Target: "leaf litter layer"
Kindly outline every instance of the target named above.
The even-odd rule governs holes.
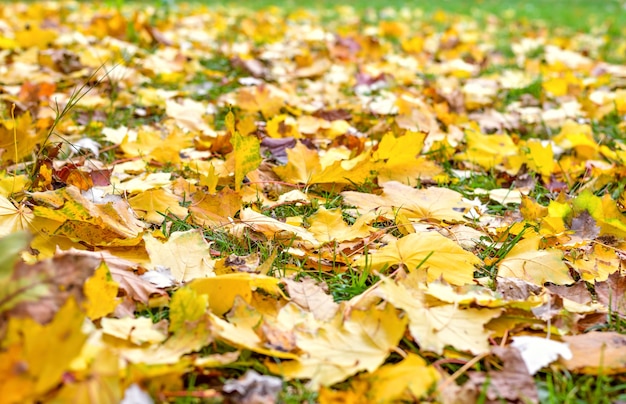
[[[587,33],[552,30],[521,20],[517,25],[493,16],[480,21],[438,12],[427,18],[418,10],[357,11],[345,6],[322,14],[303,10],[130,6],[94,9],[82,3],[2,4],[0,55],[2,59],[0,143],[0,365],[3,369],[0,394],[6,402],[54,401],[133,402],[173,401],[296,402],[494,401],[533,402],[579,381],[578,394],[586,400],[622,398],[626,313],[625,252],[626,68],[622,63],[626,43],[607,24]]]

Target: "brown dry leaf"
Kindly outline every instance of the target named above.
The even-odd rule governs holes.
[[[239,193],[228,188],[224,188],[215,194],[211,194],[199,191],[192,195],[192,202],[189,207],[189,211],[194,222],[202,226],[219,227],[231,222],[235,215],[241,208],[242,198]]]
[[[607,280],[602,282],[596,282],[595,287],[595,291],[597,295],[598,302],[608,307],[613,312],[618,313],[623,316],[626,316],[626,277],[618,272],[614,272],[613,274],[609,275]]]
[[[98,204],[83,196],[75,186],[69,186],[55,191],[37,192],[33,194],[33,198],[39,205],[34,207],[33,212],[35,216],[59,222],[55,234],[64,236],[74,241],[86,243],[93,246],[127,245],[137,245],[140,241],[145,225],[135,217],[125,201],[120,198],[110,202]]]
[[[151,283],[143,279],[133,271],[139,267],[137,263],[116,256],[106,251],[90,252],[92,251],[82,251],[74,249],[70,249],[66,251],[58,251],[55,258],[68,257],[75,257],[74,259],[81,257],[89,257],[96,262],[105,262],[109,270],[114,281],[118,283],[120,289],[124,290],[127,296],[138,302],[147,304],[151,296],[166,296],[167,292],[162,289],[156,287]]]
[[[43,324],[52,320],[59,309],[64,306],[69,298],[81,306],[85,300],[83,286],[86,280],[93,275],[100,262],[92,257],[84,257],[67,254],[59,254],[53,258],[41,261],[33,265],[28,265],[20,262],[13,273],[13,284],[20,289],[15,289],[11,284],[7,285],[7,292],[11,292],[14,297],[5,301],[8,307],[3,304],[2,309],[10,308],[9,312],[2,313],[2,317],[29,318]]]
[[[611,331],[607,332],[594,331],[584,334],[563,337],[564,342],[568,343],[573,355],[571,360],[560,360],[569,370],[589,374],[623,374],[626,370],[626,336]]]
[[[304,310],[311,312],[317,320],[326,321],[334,317],[337,312],[339,305],[333,301],[332,297],[312,278],[306,278],[297,282],[291,279],[283,278],[281,283],[285,284],[287,291],[292,302],[296,304]]]
[[[464,384],[460,393],[461,395],[470,394],[476,400],[481,393],[486,395],[485,403],[498,403],[504,400],[508,403],[535,403],[539,402],[539,398],[537,388],[533,379],[529,373],[519,352],[515,349],[511,347],[493,347],[492,352],[503,360],[503,369],[499,371],[492,370],[486,373],[478,372],[469,372],[469,381]],[[483,393],[486,384],[486,393]]]

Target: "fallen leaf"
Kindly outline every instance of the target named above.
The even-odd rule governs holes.
[[[352,240],[369,236],[375,229],[367,225],[364,221],[367,217],[366,215],[361,216],[352,226],[347,225],[343,220],[341,211],[339,209],[331,210],[327,210],[322,205],[315,214],[311,216],[308,220],[311,224],[308,230],[312,233],[315,238],[321,242],[342,241]]]
[[[512,347],[519,351],[522,358],[530,375],[534,375],[542,368],[559,359],[559,356],[565,360],[572,359],[572,353],[567,345],[563,343],[544,338],[529,336],[519,336],[513,338]]]
[[[402,283],[396,283],[386,277],[383,283],[378,287],[377,292],[382,298],[397,308],[404,310],[410,320],[408,326],[411,334],[422,349],[442,354],[445,347],[449,345],[457,349],[477,354],[487,352],[489,332],[484,328],[485,324],[502,312],[498,309],[476,309],[470,308],[460,309],[454,305],[443,305],[428,307],[422,292]]]
[[[416,189],[394,181],[382,184],[383,192],[380,196],[372,194],[351,191],[341,192],[346,204],[355,206],[360,210],[366,212],[374,209],[381,215],[393,220],[399,212],[410,219],[459,222],[465,222],[464,214],[473,206],[463,201],[462,195],[450,189],[433,187],[422,189]]]
[[[562,253],[553,249],[539,250],[540,237],[532,237],[518,242],[498,264],[498,277],[518,278],[537,285],[542,285],[547,282],[551,282],[559,285],[575,283],[569,274],[569,270],[562,260]]]
[[[593,374],[597,375],[602,374],[621,374],[626,372],[626,351],[623,346],[626,346],[626,336],[620,334],[615,332],[603,332],[594,331],[583,334],[563,337],[564,342],[568,343],[573,356],[571,359],[560,360],[569,370],[588,374]]]
[[[209,309],[219,317],[231,309],[237,297],[240,298],[247,303],[251,302],[254,291],[258,288],[275,295],[281,295],[282,293],[278,286],[280,282],[279,279],[262,275],[243,273],[233,273],[202,279],[197,279],[189,283],[189,288],[200,295],[208,295]]]
[[[618,313],[622,315],[626,315],[626,278],[618,272],[614,272],[613,274],[609,275],[607,280],[602,282],[596,282],[595,287],[598,302],[608,307],[610,311]]]
[[[297,345],[306,354],[299,357],[296,361],[284,362],[280,364],[270,364],[270,370],[279,373],[287,379],[302,378],[310,379],[309,386],[313,387],[321,385],[328,386],[341,381],[362,370],[373,371],[379,367],[404,334],[406,320],[399,318],[393,306],[387,305],[382,309],[372,308],[366,311],[358,310],[353,310],[348,318],[341,320],[340,314],[329,323],[323,323],[317,328],[313,330],[303,330],[297,333]]]
[[[196,230],[191,230],[184,232],[173,232],[164,244],[149,234],[144,235],[144,240],[151,262],[150,266],[153,270],[157,265],[169,268],[177,282],[187,282],[193,279],[212,276],[214,268],[214,260],[210,259],[210,250],[209,246],[202,236],[202,233]]]
[[[239,380],[227,380],[221,390],[234,402],[242,404],[271,404],[276,402],[279,393],[282,387],[282,380],[274,376],[262,375],[253,370],[248,370]]]
[[[472,282],[475,266],[481,262],[475,255],[464,250],[459,245],[435,232],[423,232],[419,233],[413,233],[399,239],[378,250],[360,258],[354,264],[361,268],[368,268],[376,270],[382,270],[393,265],[401,265],[409,271],[425,271],[428,275],[428,280],[433,281],[441,277],[448,282],[455,285],[462,285]]]
[[[133,318],[131,317],[126,317],[121,319],[111,318],[105,318],[101,319],[101,326],[104,334],[138,345],[149,343],[149,344],[162,342],[167,338],[167,334],[156,328],[151,319],[146,317]]]
[[[96,320],[113,312],[115,308],[120,302],[117,298],[118,290],[118,284],[112,278],[106,263],[102,262],[95,270],[94,275],[85,281],[84,286],[84,293],[87,300],[84,304],[87,317],[92,320]]]
[[[316,282],[311,278],[304,279],[297,282],[291,279],[283,278],[281,282],[285,285],[291,301],[295,303],[304,310],[311,312],[319,320],[329,320],[335,316],[338,309],[338,304],[334,302],[331,296]]]
[[[357,385],[363,395],[366,396],[369,402],[384,403],[396,402],[402,400],[414,400],[424,397],[440,378],[439,373],[431,366],[427,365],[426,361],[416,354],[409,353],[403,360],[397,363],[383,365],[375,371],[369,374],[360,375],[353,383]]]

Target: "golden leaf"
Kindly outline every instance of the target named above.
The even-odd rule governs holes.
[[[502,163],[509,156],[514,156],[518,154],[518,148],[513,141],[508,135],[502,134],[487,135],[473,131],[467,131],[466,136],[467,146],[466,151],[455,155],[455,160],[460,161],[466,161],[470,163],[474,163],[486,169],[491,169]]]
[[[14,318],[9,321],[8,328],[8,334],[4,342],[5,346],[10,347],[7,351],[0,353],[0,363],[14,364],[10,372],[3,373],[4,377],[0,381],[0,392],[6,392],[8,396],[19,397],[22,402],[36,400],[59,384],[63,375],[68,369],[72,360],[79,355],[88,336],[80,331],[85,317],[71,296],[49,324],[42,325],[29,318],[20,319]],[[27,390],[15,391],[27,386]]]
[[[472,283],[475,266],[482,262],[473,254],[466,251],[457,244],[436,232],[423,232],[419,233],[413,233],[399,239],[378,250],[360,258],[354,264],[361,268],[370,268],[376,270],[381,270],[387,267],[400,264],[409,271],[427,271],[429,281],[433,281],[441,277],[448,282],[455,285]]]
[[[376,290],[381,297],[397,308],[405,311],[409,319],[409,330],[422,349],[442,354],[445,347],[449,345],[457,349],[477,354],[488,352],[489,348],[488,339],[489,333],[483,326],[501,313],[501,309],[488,309],[460,308],[456,305],[438,305],[428,308],[422,291],[416,289],[411,285],[412,279],[397,283],[390,279],[384,278],[383,282]]]
[[[209,246],[203,237],[201,231],[195,230],[191,230],[184,232],[173,232],[164,244],[149,234],[144,235],[143,239],[151,261],[150,268],[153,269],[157,266],[169,268],[176,281],[181,282],[187,282],[196,278],[203,278],[212,275],[214,270],[214,260],[210,259],[210,250]]]
[[[349,191],[341,193],[346,204],[355,206],[362,212],[375,211],[380,215],[393,220],[397,214],[401,214],[410,219],[453,221],[467,221],[463,216],[473,205],[463,200],[463,196],[458,192],[445,188],[431,187],[423,189],[416,189],[398,182],[393,181],[382,184],[383,193],[379,195]]]
[[[321,206],[317,212],[307,220],[312,224],[308,229],[316,239],[322,242],[340,241],[352,240],[365,237],[376,230],[365,223],[366,215],[362,216],[351,226],[347,225],[343,220],[341,210],[338,209],[328,210]]]
[[[222,315],[231,309],[237,296],[247,303],[251,302],[254,290],[260,288],[274,295],[282,295],[282,292],[278,286],[281,281],[277,278],[261,275],[245,273],[233,273],[202,279],[197,279],[189,284],[189,288],[199,295],[208,295],[209,309],[217,315]]]
[[[184,207],[180,206],[180,198],[163,188],[158,188],[145,191],[128,199],[128,202],[140,218],[142,218],[146,221],[153,224],[159,224],[163,223],[165,216],[171,214],[180,219],[184,219],[188,215],[188,210]]]
[[[239,132],[236,132],[232,135],[231,140],[234,149],[235,173],[235,190],[239,191],[245,175],[254,170],[258,167],[262,160],[260,153],[260,141],[253,135],[242,136]]]
[[[554,249],[549,249],[543,250],[539,249],[540,237],[535,236],[530,238],[519,241],[498,264],[498,276],[508,278],[512,277],[524,280],[538,285],[542,285],[546,282],[551,282],[558,285],[571,284],[574,282],[569,273],[569,268],[564,264],[562,252]]]
[[[297,329],[297,345],[304,353],[296,361],[284,362],[280,364],[268,364],[270,370],[280,374],[287,379],[302,378],[310,379],[309,387],[328,386],[344,380],[348,377],[364,370],[372,372],[380,366],[401,339],[406,327],[406,318],[400,318],[393,306],[388,304],[384,308],[380,309],[373,307],[368,310],[352,310],[349,316],[343,320],[341,311],[331,322],[321,323],[314,329]]]
[[[118,289],[118,285],[112,278],[106,263],[102,262],[95,271],[93,276],[86,280],[84,284],[84,293],[87,299],[84,304],[87,316],[91,319],[95,320],[112,313],[120,302],[117,298]]]

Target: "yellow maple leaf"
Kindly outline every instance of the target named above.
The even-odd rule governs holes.
[[[380,195],[350,191],[341,192],[346,204],[356,206],[360,212],[374,211],[393,221],[397,214],[401,214],[410,219],[428,220],[465,221],[464,215],[473,205],[463,200],[463,196],[457,192],[446,188],[432,187],[421,189],[416,189],[395,181],[382,184],[383,193]]]
[[[95,271],[94,275],[85,281],[83,289],[87,300],[84,304],[87,316],[91,319],[95,320],[112,313],[117,306],[121,301],[117,299],[118,285],[112,278],[106,263],[102,262]]]
[[[158,329],[156,324],[154,324],[150,318],[144,317],[132,318],[134,317],[126,317],[122,318],[101,318],[101,324],[102,330],[104,334],[123,340],[128,341],[136,345],[141,345],[145,343],[159,343],[164,341],[167,337],[167,333],[162,330]]]
[[[271,238],[282,240],[291,240],[295,238],[296,241],[300,240],[310,247],[317,247],[321,243],[315,238],[311,232],[303,228],[288,224],[256,212],[250,208],[245,208],[240,213],[240,219],[244,226],[251,228],[264,234]],[[237,233],[238,228],[232,230]]]
[[[322,171],[318,154],[315,150],[310,149],[300,142],[297,142],[294,148],[286,149],[286,153],[288,158],[288,163],[284,166],[275,167],[274,171],[282,180],[297,184],[301,183],[305,184],[309,183],[313,175]]]
[[[114,403],[122,401],[122,383],[120,383],[120,358],[113,352],[107,349],[102,349],[92,360],[85,376],[74,374],[77,379],[70,383],[65,383],[59,392],[51,402],[56,403]]]
[[[596,158],[600,147],[593,137],[593,132],[590,124],[581,124],[572,120],[567,120],[563,125],[558,135],[555,136],[552,140],[560,147],[566,150],[573,149],[580,158],[585,160]]]
[[[188,287],[184,287],[177,290],[172,297],[169,307],[169,331],[174,333],[183,331],[185,322],[197,322],[207,312],[208,302],[208,298],[206,294],[199,294],[192,288]]]
[[[461,285],[473,282],[474,267],[482,262],[473,254],[465,250],[457,244],[436,232],[422,232],[410,234],[397,240],[378,250],[360,258],[354,264],[362,269],[366,267],[377,270],[400,264],[409,271],[427,271],[429,281],[433,281],[441,277],[448,282],[455,285]]]
[[[14,120],[8,119],[0,121],[0,163],[4,164],[11,161],[19,162],[25,157],[33,153],[42,142],[46,139],[47,133],[41,130],[37,130],[29,111],[15,118]]]
[[[30,181],[27,175],[10,175],[5,172],[0,172],[0,196],[8,197],[15,192],[26,189],[30,185]]]
[[[408,316],[409,322],[408,327],[411,334],[420,345],[421,349],[431,351],[442,355],[444,348],[448,345],[460,350],[477,354],[488,352],[489,348],[488,339],[489,333],[483,326],[501,313],[501,309],[485,309],[461,308],[453,304],[428,307],[423,292],[413,286],[415,276],[410,276],[403,281],[397,283],[388,278],[384,278],[382,284],[376,289],[376,293],[397,308],[404,310]]]
[[[278,286],[280,283],[280,279],[261,275],[246,273],[232,273],[209,278],[197,279],[189,283],[189,288],[199,295],[208,295],[209,309],[217,315],[222,315],[231,309],[237,296],[247,303],[252,302],[253,293],[258,287],[274,295],[283,295],[282,291]]]
[[[63,375],[68,369],[73,359],[79,355],[88,336],[80,332],[85,316],[71,296],[56,314],[52,322],[42,325],[29,318],[13,318],[9,320],[7,335],[2,344],[10,349],[0,353],[0,363],[7,363],[12,364],[11,371],[4,373],[0,381],[0,392],[6,393],[8,397],[20,397],[20,402],[35,401],[60,383]],[[18,390],[27,386],[28,390],[16,391]]]
[[[367,224],[368,215],[364,215],[358,218],[356,222],[351,226],[347,225],[343,220],[341,210],[337,209],[328,210],[321,206],[317,212],[307,220],[312,224],[308,229],[314,236],[318,240],[322,242],[341,241],[352,240],[368,236],[370,233],[376,230]],[[373,219],[371,216],[369,219]]]
[[[416,354],[409,353],[403,360],[397,363],[383,365],[372,373],[360,375],[352,384],[353,388],[358,389],[370,402],[379,403],[390,403],[402,401],[412,401],[425,395],[440,378],[439,374],[434,367],[427,365],[426,361]]]
[[[252,112],[261,112],[266,119],[277,114],[284,104],[284,101],[270,91],[270,86],[263,85],[249,88],[243,88],[239,90],[236,100],[237,106],[239,106],[242,110]]]
[[[558,97],[562,96],[567,95],[568,91],[568,87],[569,83],[567,79],[562,77],[555,77],[550,79],[542,81],[542,86],[543,90],[549,93],[553,96]]]
[[[620,270],[621,260],[618,255],[617,251],[613,248],[599,244],[594,244],[592,250],[585,254],[578,255],[571,260],[571,264],[578,272],[583,280],[589,282],[599,282],[606,281],[610,274],[614,273]]]
[[[378,162],[377,169],[378,179],[379,183],[391,181],[398,181],[407,185],[415,185],[421,180],[427,180],[431,179],[435,176],[440,174],[444,171],[433,162],[419,156],[422,150],[424,144],[425,134],[416,132],[407,132],[404,136],[396,137],[391,133],[387,133],[380,142],[377,149],[372,156],[372,160]]]
[[[549,249],[543,250],[539,249],[539,244],[541,240],[540,236],[535,236],[519,241],[498,264],[498,277],[516,278],[524,280],[538,285],[542,285],[546,282],[551,282],[559,285],[575,283],[569,273],[569,268],[564,264],[562,252],[554,249]]]
[[[206,277],[212,275],[214,270],[214,260],[210,259],[210,247],[203,237],[201,231],[197,230],[191,230],[184,232],[173,232],[164,244],[149,234],[144,235],[143,239],[145,243],[146,249],[150,257],[150,263],[149,267],[153,269],[157,266],[169,268],[174,278],[179,282],[187,282],[193,279]]]
[[[455,155],[455,160],[460,161],[465,161],[476,164],[488,170],[493,168],[503,163],[506,158],[510,156],[516,156],[518,153],[518,148],[510,137],[505,134],[486,135],[481,133],[469,130],[466,133],[467,146],[465,151]]]
[[[331,322],[321,323],[316,328],[307,330],[302,328],[297,329],[297,345],[304,353],[295,361],[283,362],[279,364],[268,364],[271,371],[278,373],[289,380],[297,378],[309,378],[309,387],[327,386],[337,383],[362,370],[372,372],[380,366],[401,339],[406,327],[406,318],[400,318],[392,305],[386,305],[381,309],[373,307],[367,310],[352,310],[349,316],[344,319],[341,310]]]
[[[626,237],[626,217],[620,212],[615,201],[611,199],[610,195],[606,194],[602,197],[596,196],[587,188],[575,198],[572,204],[573,208],[578,211],[587,210],[592,218],[596,220],[596,224],[600,227],[600,235],[613,235],[617,237]]]
[[[379,165],[378,163],[371,161],[369,154],[365,153],[359,155],[350,159],[339,159],[334,161],[328,165],[322,167],[321,172],[314,172],[307,183],[310,184],[333,184],[334,187],[338,187],[342,184],[359,184],[364,183],[368,178],[373,178],[373,174]],[[331,150],[325,155],[329,155]]]
[[[539,174],[543,177],[549,179],[549,176],[553,173],[556,163],[554,160],[554,154],[552,147],[549,143],[544,146],[540,140],[536,139],[529,139],[528,141],[519,143],[520,150],[524,152],[524,161],[531,170]]]
[[[153,224],[162,224],[165,216],[171,214],[182,220],[187,216],[188,212],[187,208],[180,206],[180,198],[164,188],[158,188],[145,191],[128,199],[128,202],[140,218],[142,218],[146,221]]]
[[[239,193],[234,191],[229,188],[224,188],[217,193],[213,194],[200,191],[196,192],[192,195],[192,202],[189,207],[189,211],[194,222],[202,226],[213,227],[223,226],[231,222],[237,212],[241,209],[242,201],[242,197]]]
[[[4,196],[0,195],[0,237],[22,230],[29,230],[34,219],[31,209],[21,204],[17,208]]]
[[[267,345],[256,330],[263,320],[263,315],[257,310],[247,305],[241,298],[237,297],[233,308],[229,313],[227,321],[212,313],[209,314],[212,332],[215,337],[226,341],[234,346],[242,348],[265,355],[283,359],[296,359],[297,355],[293,353],[279,350]],[[285,330],[285,332],[290,332],[290,330]]]
[[[58,34],[55,30],[49,29],[42,29],[36,24],[28,24],[26,28],[15,32],[15,40],[21,48],[25,48],[32,47],[45,48],[50,46],[57,36]]]
[[[242,136],[239,132],[235,132],[231,137],[231,141],[233,148],[235,167],[235,190],[239,191],[245,175],[254,170],[258,167],[262,160],[260,153],[260,141],[253,135]]]
[[[293,137],[297,139],[301,137],[298,131],[295,119],[291,118],[285,114],[280,114],[273,117],[267,121],[266,130],[269,136],[273,138]]]

